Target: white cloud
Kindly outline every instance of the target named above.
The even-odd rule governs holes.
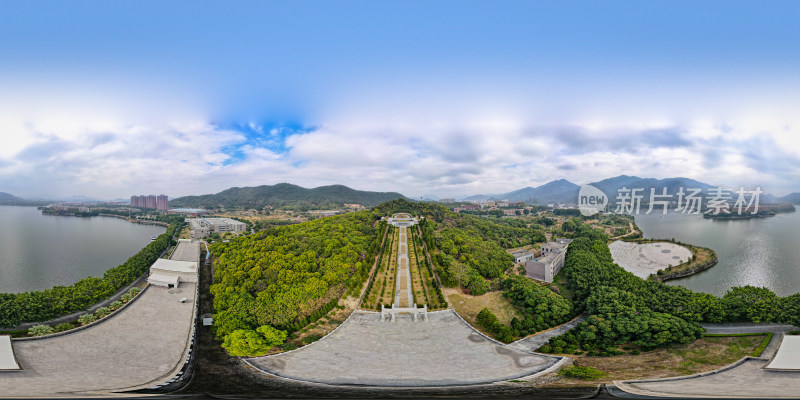
[[[102,120],[87,121],[50,119],[27,122],[6,117],[0,119],[6,132],[13,132],[0,155],[0,190],[27,196],[38,194],[68,195],[81,194],[110,198],[140,193],[166,193],[173,197],[190,194],[212,193],[231,187],[291,182],[309,187],[339,183],[366,190],[397,191],[410,196],[425,194],[456,195],[504,192],[563,178],[580,184],[622,174],[661,178],[683,176],[714,184],[759,185],[779,194],[795,190],[800,155],[785,128],[768,135],[749,126],[703,122],[687,126],[607,124],[528,126],[501,120],[449,126],[443,123],[417,126],[407,122],[396,126],[373,124],[320,124],[318,128],[286,136],[280,143],[281,130],[252,124],[248,135],[198,120],[142,125]]]

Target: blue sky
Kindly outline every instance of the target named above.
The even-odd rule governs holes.
[[[800,28],[800,2],[567,1],[561,2],[357,2],[27,2],[0,2],[0,100],[0,190],[24,196],[43,194],[125,197],[133,193],[163,192],[173,196],[214,192],[230,187],[290,182],[309,187],[337,183],[368,190],[395,190],[411,196],[503,192],[562,178],[583,183],[623,174],[661,178],[681,175],[715,184],[760,185],[776,195],[800,190]]]

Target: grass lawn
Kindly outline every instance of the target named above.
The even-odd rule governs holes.
[[[624,355],[607,357],[569,356],[575,358],[575,365],[583,367],[591,366],[605,373],[603,377],[596,380],[583,380],[571,378],[561,378],[550,385],[555,386],[580,386],[595,385],[601,383],[609,383],[615,380],[660,378],[687,375],[713,370],[730,364],[753,352],[763,341],[766,335],[754,335],[752,336],[710,336],[701,338],[690,344],[672,346],[668,348],[659,349],[637,355]]]
[[[506,325],[510,324],[511,318],[516,317],[522,320],[523,316],[517,308],[511,304],[509,300],[503,296],[501,291],[489,292],[480,296],[473,296],[462,293],[460,289],[454,288],[443,288],[443,292],[447,297],[449,302],[453,307],[466,321],[475,326],[477,314],[485,307],[488,307],[497,317],[500,322]]]
[[[569,287],[563,268],[562,270],[558,272],[554,278],[553,283],[557,286],[559,290],[559,294],[572,303],[574,294]]]

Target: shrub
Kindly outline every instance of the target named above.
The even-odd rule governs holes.
[[[116,310],[120,308],[123,304],[123,302],[119,301],[113,301],[109,306],[110,309],[112,310]]]
[[[558,373],[559,375],[571,378],[587,380],[595,380],[603,377],[605,373],[593,367],[588,366],[586,367],[574,366],[562,369]]]
[[[111,313],[111,310],[107,307],[101,307],[95,311],[95,315],[98,319],[103,318],[107,316]]]
[[[59,324],[54,327],[55,332],[61,332],[73,329],[74,325],[71,323],[61,323],[63,324]]]
[[[311,334],[302,339],[302,343],[307,344],[309,344],[317,341],[321,339],[323,337],[322,336],[314,334]]]
[[[45,325],[35,325],[28,330],[28,334],[31,336],[41,336],[50,334],[54,332],[54,330],[51,326]]]
[[[289,342],[281,344],[278,346],[281,350],[285,351],[289,351],[297,349],[297,345],[293,343]]]
[[[97,320],[96,316],[92,314],[86,314],[79,317],[78,321],[82,326],[93,322]]]
[[[137,287],[133,287],[127,292],[134,296],[141,292],[141,289]]]
[[[129,302],[133,297],[130,293],[126,293],[122,295],[120,299],[123,302]]]

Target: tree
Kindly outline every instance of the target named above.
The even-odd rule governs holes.
[[[286,331],[280,330],[268,325],[264,325],[257,328],[256,331],[261,334],[264,338],[267,344],[271,347],[278,345],[284,342],[288,335]]]
[[[776,321],[780,318],[779,299],[776,294],[767,288],[763,287],[754,287],[749,285],[742,287],[735,287],[729,290],[722,298],[722,305],[729,321],[751,321],[755,323]]]
[[[226,336],[222,345],[228,352],[231,356],[259,356],[265,354],[272,346],[268,344],[263,335],[253,330],[237,330]]]

